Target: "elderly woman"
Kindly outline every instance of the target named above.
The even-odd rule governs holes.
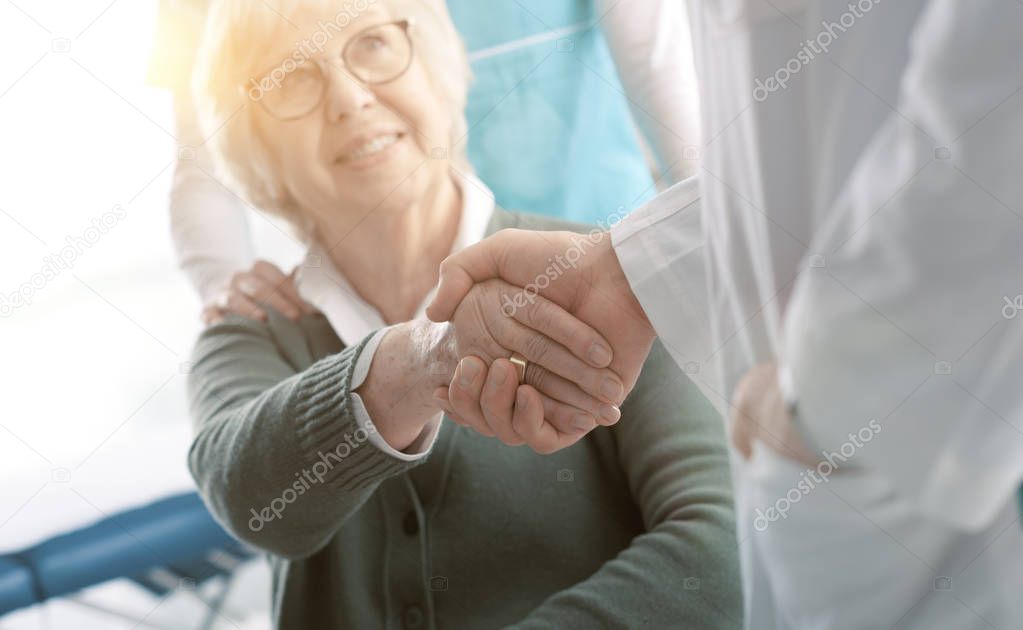
[[[196,434],[188,461],[202,494],[217,518],[237,537],[268,552],[274,571],[273,604],[276,626],[284,628],[448,627],[453,628],[738,627],[741,623],[738,565],[724,435],[718,415],[658,345],[627,398],[631,379],[618,377],[605,341],[594,335],[553,337],[542,351],[523,346],[522,319],[565,315],[539,296],[491,321],[484,317],[522,295],[497,282],[475,289],[449,324],[433,324],[421,316],[445,256],[501,228],[566,229],[565,224],[497,209],[485,186],[470,173],[461,149],[467,127],[461,114],[469,78],[463,49],[446,18],[418,0],[263,2],[223,0],[213,6],[196,92],[220,165],[244,198],[287,219],[310,248],[294,284],[312,309],[289,319],[268,306],[264,322],[230,314],[204,331],[195,349],[190,391]],[[461,426],[439,412],[433,391],[449,386],[484,392],[486,425]],[[525,384],[507,357],[517,350],[550,370],[530,364]],[[525,443],[549,455],[507,445]]]

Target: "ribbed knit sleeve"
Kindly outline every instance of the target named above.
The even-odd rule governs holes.
[[[297,369],[271,325],[232,316],[203,332],[194,349],[189,382],[189,398],[196,433],[189,454],[189,467],[204,499],[218,521],[235,536],[259,548],[290,559],[305,558],[325,546],[350,515],[368,499],[380,482],[421,463],[398,460],[371,444],[366,429],[360,427],[353,413],[349,385],[356,362],[367,340],[322,359],[302,370]]]

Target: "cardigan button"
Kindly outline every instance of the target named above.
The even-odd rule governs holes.
[[[421,627],[425,621],[425,617],[421,609],[415,605],[411,605],[406,608],[403,615],[403,623],[405,628],[413,629]]]
[[[417,517],[414,511],[409,511],[402,520],[402,528],[405,534],[409,536],[415,536],[419,531],[419,526]]]

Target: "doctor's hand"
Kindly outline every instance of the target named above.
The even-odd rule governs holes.
[[[522,352],[527,360],[551,371],[557,371],[552,363],[555,357],[544,344],[544,338],[556,336],[570,340],[566,345],[579,359],[595,365],[606,365],[618,375],[622,386],[615,391],[604,391],[605,396],[621,402],[635,384],[655,336],[653,329],[630,287],[612,247],[609,233],[597,231],[586,234],[567,232],[534,232],[508,228],[447,258],[442,264],[438,292],[426,312],[433,321],[442,322],[450,319],[474,286],[491,278],[498,278],[523,289],[503,299],[500,307],[503,315],[516,320],[534,331],[531,337],[532,353]],[[552,318],[549,310],[531,308],[540,297],[546,298],[575,317],[572,322]],[[593,329],[611,345],[611,356],[607,357],[598,345],[579,343]],[[582,375],[562,374],[582,389],[589,391]]]
[[[755,365],[740,380],[736,386],[732,402],[732,443],[745,459],[750,459],[755,441],[763,441],[770,448],[782,456],[813,467],[821,460],[810,451],[796,430],[785,401],[778,378],[778,371],[775,362]]]
[[[493,436],[510,445],[528,444],[540,453],[558,450],[599,425],[611,425],[619,419],[624,386],[618,375],[606,367],[612,355],[609,343],[593,329],[577,320],[558,305],[538,295],[520,308],[506,308],[519,294],[521,289],[498,279],[491,279],[474,285],[455,311],[449,325],[454,343],[452,352],[460,360],[451,378],[435,392],[435,399],[452,419],[485,435]],[[514,351],[529,361],[522,378],[521,392],[518,370],[508,359]],[[539,319],[546,323],[544,334],[538,334],[528,324]],[[512,428],[513,417],[522,431]],[[514,411],[511,404],[517,398],[519,403]]]

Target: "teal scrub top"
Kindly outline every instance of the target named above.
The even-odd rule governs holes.
[[[450,13],[467,46],[474,75],[466,111],[469,127],[468,156],[480,178],[493,190],[498,204],[505,208],[607,226],[610,216],[632,209],[656,192],[611,55],[599,25],[594,0],[447,0]]]

